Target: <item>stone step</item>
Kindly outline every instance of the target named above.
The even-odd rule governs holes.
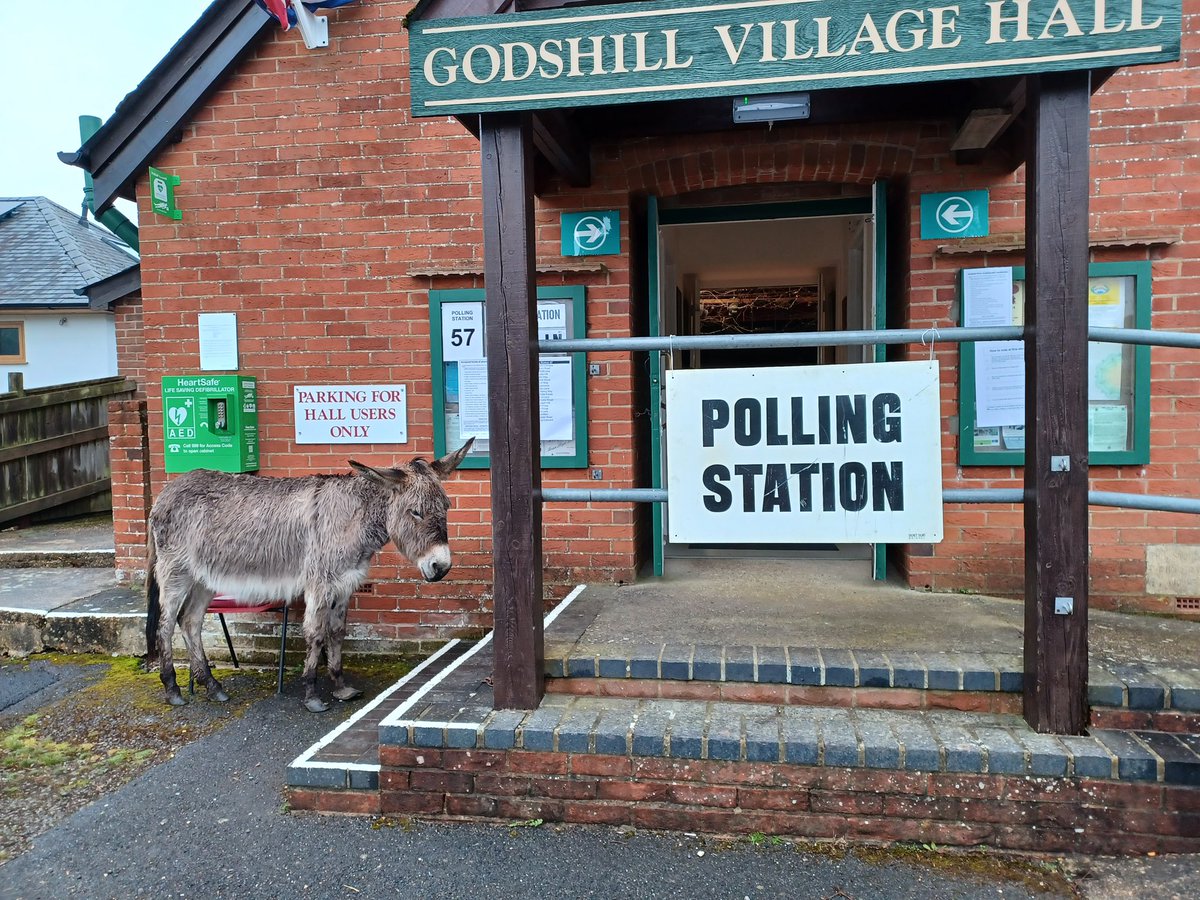
[[[145,601],[139,593],[116,584],[113,570],[105,568],[0,569],[0,652],[21,655],[52,650],[67,652],[139,655],[145,652]]]
[[[112,570],[115,566],[115,551],[111,549],[57,549],[49,550],[27,549],[0,549],[0,569],[43,569],[66,568],[106,568]]]

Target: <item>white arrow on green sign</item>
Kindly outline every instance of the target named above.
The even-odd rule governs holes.
[[[988,236],[989,230],[988,203],[990,193],[986,190],[977,190],[946,193],[922,194],[920,199],[921,219],[921,239],[963,238]]]

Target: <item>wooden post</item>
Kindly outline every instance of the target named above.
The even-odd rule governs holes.
[[[23,373],[19,372],[8,372],[8,392],[18,394],[24,394]]]
[[[1081,734],[1087,725],[1088,645],[1087,275],[1088,265],[1089,76],[1088,72],[1043,74],[1029,78],[1029,140],[1026,175],[1026,229],[1027,243],[1025,345],[1026,370],[1025,559],[1024,718],[1038,732]],[[1069,597],[1070,613],[1055,612]]]
[[[485,274],[494,583],[494,661],[493,688],[496,709],[534,709],[545,694],[542,601],[542,519],[533,202],[532,130],[529,113],[483,114],[480,132],[484,213],[484,268]]]

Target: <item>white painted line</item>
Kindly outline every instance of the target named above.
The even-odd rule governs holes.
[[[16,613],[46,616],[47,612],[43,610],[40,610],[24,608],[6,607],[0,606],[0,613]]]
[[[373,772],[380,772],[380,764],[374,764],[331,762],[311,761],[297,767],[296,763],[292,763],[288,768],[325,769],[347,770]]]
[[[402,718],[423,696],[474,655],[490,643],[494,632],[489,632],[487,636],[476,644],[449,666],[444,669],[411,697],[408,701],[399,706],[380,723],[380,727],[386,726],[391,727],[402,723]]]
[[[423,721],[418,723],[414,720],[406,720],[402,717],[429,691],[490,642],[494,633],[493,631],[461,657],[441,672],[405,703],[398,707],[381,722],[381,726],[394,727],[413,724],[432,727],[478,727],[476,726],[455,725],[452,723],[428,723]],[[550,624],[562,610],[566,609],[583,591],[587,585],[578,585],[544,620],[544,627]]]
[[[112,613],[90,612],[78,612],[54,610],[45,614],[47,618],[145,618],[147,613],[141,612],[128,612]]]
[[[309,762],[309,758],[334,740],[360,719],[417,676],[455,646],[461,642],[459,639],[453,639],[409,672],[394,684],[357,712],[307,749],[291,763],[289,767],[297,767],[309,765],[318,765]]]
[[[587,585],[579,585],[569,593],[560,604],[555,607],[544,619],[544,628],[549,627],[561,612],[567,608],[585,589]]]

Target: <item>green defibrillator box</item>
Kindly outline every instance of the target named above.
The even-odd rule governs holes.
[[[259,467],[258,414],[257,405],[257,378],[240,375],[183,375],[162,378],[164,420],[165,468],[167,473],[178,473],[200,469],[234,472],[256,471]]]

